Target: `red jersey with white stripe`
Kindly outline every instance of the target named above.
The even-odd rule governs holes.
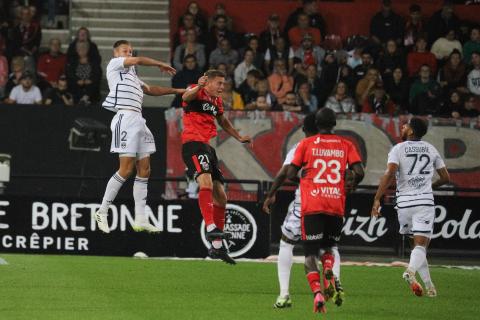
[[[320,134],[303,139],[298,146],[291,164],[302,169],[302,176],[300,180],[301,200],[301,215],[322,214],[344,216],[345,206],[345,169],[355,163],[361,162],[361,158],[352,142],[340,136],[331,134]]]
[[[221,97],[210,96],[203,87],[198,92],[195,100],[188,102],[183,101],[182,106],[184,111],[183,122],[182,142],[184,143],[193,141],[202,142],[208,144],[211,138],[215,137],[217,134],[217,130],[215,122],[216,117],[224,113],[223,103]],[[192,89],[198,85],[192,85],[187,88]]]

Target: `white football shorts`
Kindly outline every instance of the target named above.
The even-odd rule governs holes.
[[[281,227],[282,233],[290,240],[296,242],[301,239],[301,217],[300,219],[301,209],[300,194],[297,188],[295,195],[295,199],[289,206],[288,212]]]
[[[156,150],[154,138],[151,132],[146,125],[146,121],[139,112],[126,110],[119,110],[113,118],[111,123],[112,139],[110,152],[115,153],[142,154],[153,154]]]
[[[399,229],[400,234],[408,234],[419,235],[424,236],[430,238],[432,234],[435,216],[435,206],[416,206],[408,208],[401,209],[397,209],[400,231]]]

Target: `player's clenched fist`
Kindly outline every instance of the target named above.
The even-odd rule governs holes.
[[[198,85],[201,87],[204,87],[205,86],[208,79],[208,77],[207,76],[204,76],[200,77],[198,81]]]

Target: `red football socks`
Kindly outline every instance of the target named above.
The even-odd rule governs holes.
[[[214,204],[213,207],[213,217],[215,225],[221,230],[223,231],[225,222],[225,207],[218,206]]]
[[[321,292],[320,278],[320,274],[317,272],[309,272],[306,276],[310,286],[311,290],[314,294],[318,292]]]
[[[333,267],[334,261],[334,257],[331,253],[327,252],[322,255],[321,260],[323,268],[324,273],[326,269],[332,269]]]
[[[212,189],[206,188],[202,188],[199,190],[198,197],[198,201],[202,216],[205,222],[205,225],[208,226],[214,224],[215,224],[213,216],[214,212],[213,207],[213,198]]]

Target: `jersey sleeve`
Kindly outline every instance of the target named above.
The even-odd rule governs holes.
[[[291,148],[287,154],[287,155],[283,163],[283,167],[284,166],[291,164],[295,154],[296,148],[297,150],[298,143]]]
[[[399,165],[400,161],[399,151],[398,153],[399,148],[396,146],[394,146],[390,151],[388,155],[387,165],[389,163],[393,163]]]
[[[298,144],[294,154],[293,158],[290,163],[291,164],[299,168],[300,168],[303,166],[305,155],[306,144],[304,139]]]
[[[192,84],[188,86],[187,87],[186,89],[187,91],[190,90],[194,89],[197,85],[198,84]],[[187,106],[188,104],[188,103],[182,100],[182,104],[181,102],[182,108],[183,108]]]
[[[356,163],[362,162],[361,156],[359,154],[354,144],[350,142],[349,144],[349,148],[347,158],[347,162],[349,166]]]
[[[110,60],[108,67],[111,71],[116,71],[125,69],[124,63],[125,59],[125,57],[118,57]]]

